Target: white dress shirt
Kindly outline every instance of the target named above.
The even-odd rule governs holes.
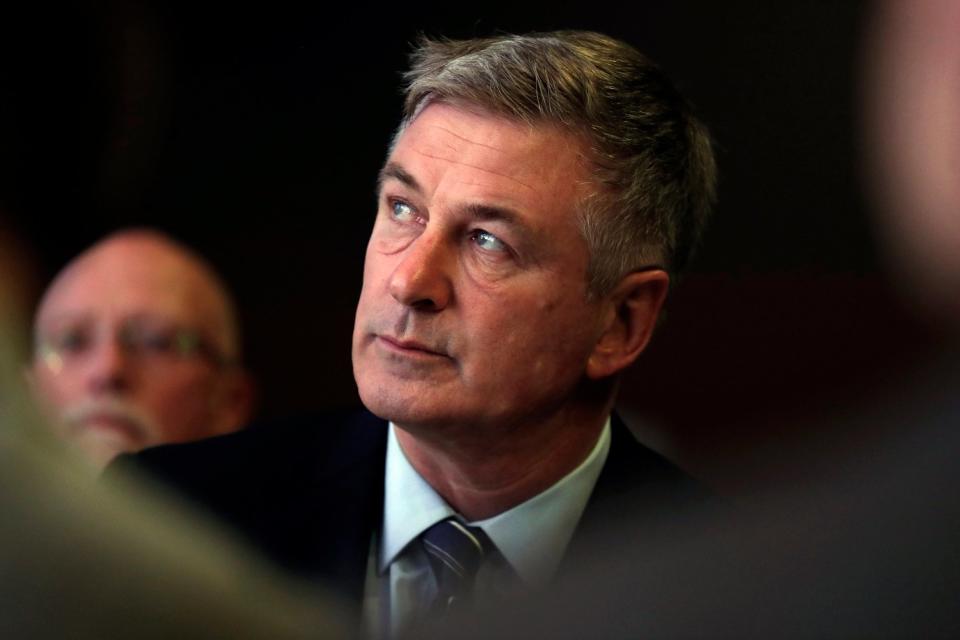
[[[382,532],[374,538],[365,590],[364,618],[373,637],[389,637],[413,620],[436,593],[436,586],[427,556],[418,545],[410,545],[425,529],[440,521],[452,517],[468,525],[481,528],[498,550],[483,566],[476,578],[475,598],[482,600],[487,595],[540,586],[550,580],[556,572],[606,459],[610,441],[610,422],[609,417],[592,451],[579,466],[546,490],[509,510],[484,520],[469,522],[448,505],[411,465],[398,443],[392,422],[389,426],[385,476],[385,494]]]

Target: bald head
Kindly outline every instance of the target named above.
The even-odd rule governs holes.
[[[202,258],[170,237],[155,231],[138,229],[116,232],[97,243],[71,261],[56,277],[41,300],[34,325],[36,337],[43,325],[52,321],[59,315],[93,307],[105,311],[141,313],[148,310],[189,321],[201,330],[226,359],[235,360],[240,356],[238,328],[234,306],[220,279]]]
[[[190,440],[235,430],[247,420],[249,409],[249,384],[237,365],[240,355],[237,322],[233,305],[219,278],[200,257],[165,235],[145,229],[114,233],[77,257],[57,276],[41,300],[34,324],[35,344],[32,375],[40,401],[51,410],[63,436],[79,445],[99,467],[121,451],[131,451],[155,444]]]

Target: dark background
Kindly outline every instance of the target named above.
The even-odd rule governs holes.
[[[620,404],[643,437],[717,488],[734,490],[762,482],[776,473],[777,455],[849,403],[865,402],[897,385],[898,373],[938,347],[892,293],[874,244],[858,170],[857,84],[860,40],[868,5],[855,2],[763,3],[684,0],[669,4],[608,2],[395,4],[385,8],[358,3],[336,9],[274,3],[247,8],[206,3],[101,2],[0,9],[0,207],[37,258],[41,285],[78,252],[115,227],[146,224],[169,231],[208,256],[231,284],[239,301],[249,364],[260,381],[262,417],[358,403],[350,369],[350,337],[365,244],[373,216],[375,177],[400,110],[399,75],[417,33],[456,37],[559,28],[597,29],[631,42],[660,63],[697,107],[717,139],[721,177],[719,209],[689,275],[672,296],[666,324],[624,382]]]

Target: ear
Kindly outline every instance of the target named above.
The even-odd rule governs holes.
[[[662,269],[653,269],[627,274],[604,301],[603,318],[600,335],[588,361],[586,373],[590,379],[601,379],[612,375],[632,364],[648,344],[669,288],[669,275]]]
[[[217,399],[218,404],[216,408],[218,416],[216,434],[222,434],[232,432],[246,426],[252,415],[256,403],[257,393],[257,387],[250,373],[240,367],[222,373],[224,378],[221,382],[220,392]]]

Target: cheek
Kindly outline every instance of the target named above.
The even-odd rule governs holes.
[[[371,260],[368,255],[365,265],[363,280],[361,289],[357,304],[355,315],[354,336],[355,339],[359,338],[366,328],[367,323],[374,314],[375,302],[379,296],[377,290],[378,284],[382,281],[382,277],[380,277],[376,266],[371,264]]]
[[[158,378],[141,386],[140,393],[134,395],[145,403],[149,403],[151,409],[161,415],[192,415],[209,412],[215,403],[217,390],[217,378],[209,374],[196,374],[194,375],[181,375]]]
[[[521,376],[575,377],[581,374],[591,350],[591,316],[583,311],[583,304],[574,304],[557,296],[553,298],[542,299],[523,305],[518,302],[503,304],[495,320],[487,325],[484,331],[483,347],[488,370],[502,369],[505,363],[511,363],[511,370],[522,372]]]
[[[78,393],[81,387],[79,380],[63,371],[55,373],[45,366],[41,365],[32,369],[32,385],[35,393],[41,401],[58,406],[71,401]]]
[[[165,440],[175,441],[199,438],[211,434],[217,423],[218,389],[216,380],[209,377],[198,376],[188,381],[186,378],[142,388],[140,393],[130,399],[151,415]]]
[[[541,333],[547,341],[546,348],[555,355],[555,361],[559,366],[578,369],[577,374],[583,373],[596,341],[597,312],[582,297],[574,300],[563,300],[548,307],[545,311]]]
[[[367,267],[370,261],[378,256],[393,254],[406,248],[416,238],[418,229],[414,227],[392,224],[382,215],[377,218],[368,243],[366,255]]]
[[[363,277],[360,299],[361,303],[371,296],[376,294],[384,285],[391,268],[393,260],[375,245],[380,244],[372,237],[365,255]]]

